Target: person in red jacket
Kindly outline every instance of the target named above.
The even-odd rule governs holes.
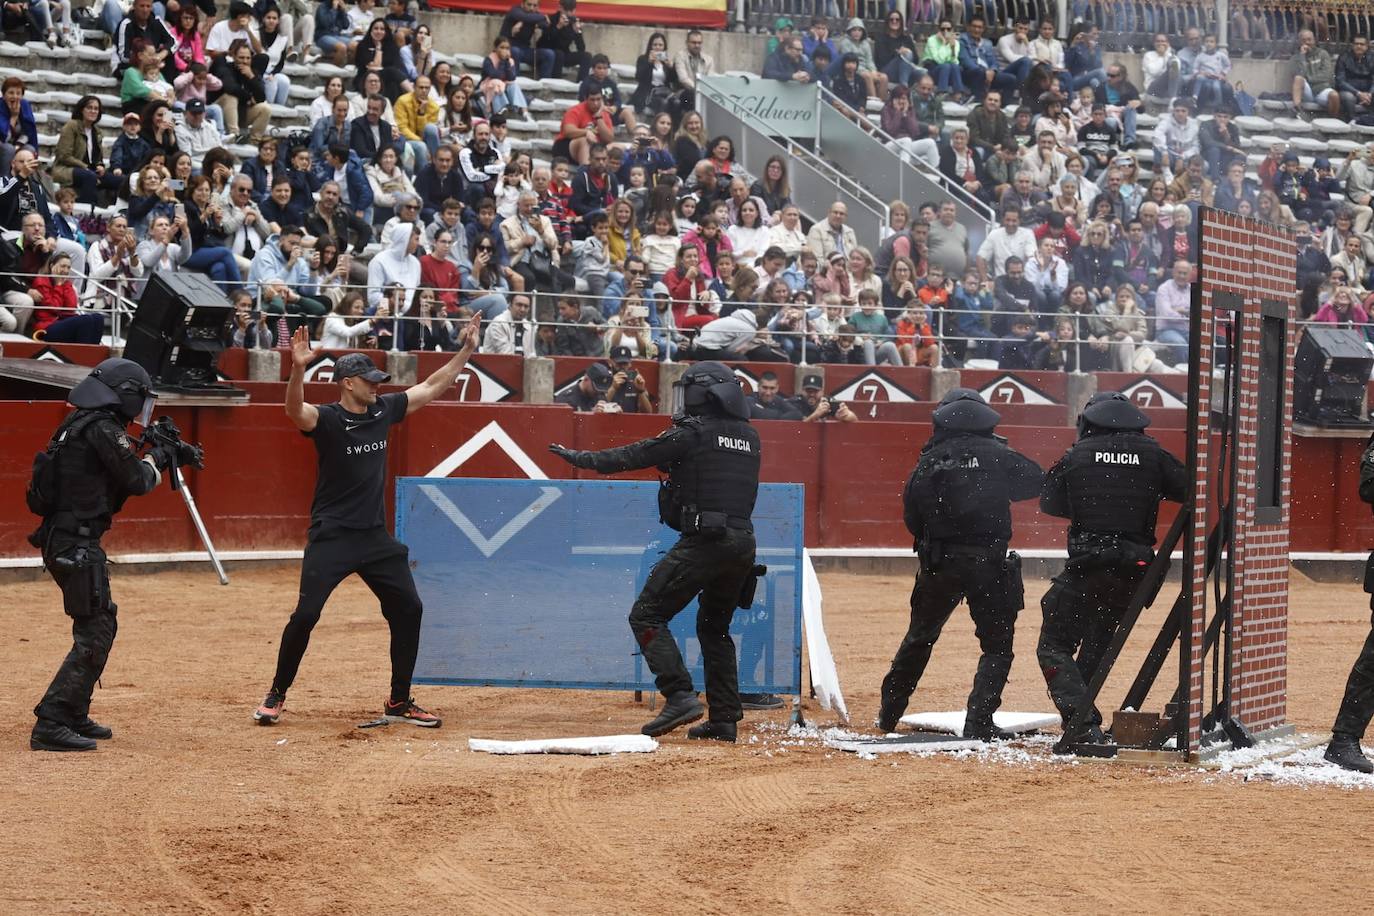
[[[435,290],[446,311],[453,315],[459,309],[458,290],[462,287],[460,270],[449,257],[454,238],[452,230],[441,229],[435,234],[433,252],[420,257],[421,271],[421,286]]]
[[[34,339],[50,343],[68,343],[99,344],[104,330],[104,316],[96,312],[76,313],[77,295],[70,277],[71,259],[67,253],[54,253],[47,261],[42,274],[34,277],[29,293],[35,304],[31,332]]]
[[[698,329],[718,317],[720,302],[710,291],[710,281],[703,271],[700,250],[692,244],[684,244],[679,248],[676,265],[665,274],[662,281],[671,295],[674,324],[678,329]]]

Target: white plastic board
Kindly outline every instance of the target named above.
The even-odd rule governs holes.
[[[656,751],[659,743],[649,736],[633,734],[629,735],[601,736],[522,740],[510,741],[470,738],[468,743],[470,751],[504,755],[527,754],[556,754],[597,755],[623,753],[644,753]]]
[[[899,722],[914,729],[952,734],[961,734],[967,716],[964,710],[944,712],[921,712],[905,715]],[[994,716],[994,723],[997,727],[1013,732],[1019,733],[1060,726],[1060,718],[1057,714],[1016,712],[996,712]]]
[[[810,666],[811,682],[817,698],[823,709],[837,711],[842,723],[849,724],[849,716],[839,683],[837,670],[824,628],[822,609],[822,593],[809,551],[804,551],[802,591],[804,630]]]

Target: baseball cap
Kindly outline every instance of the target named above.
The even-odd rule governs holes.
[[[1298,162],[1299,158],[1295,152],[1289,151],[1284,153],[1281,159],[1281,163]]]
[[[377,368],[369,357],[361,353],[350,353],[341,357],[336,361],[333,372],[334,381],[340,381],[352,377],[361,377],[367,381],[375,383],[389,382],[392,376]]]
[[[205,103],[199,99],[194,99],[186,104],[186,112],[192,112],[203,113],[206,109]]]
[[[802,377],[801,388],[804,390],[819,390],[823,389],[823,381],[822,376],[818,373],[808,373]]]
[[[141,117],[139,113],[135,112],[128,112],[123,117],[123,122],[126,123],[132,120],[135,121],[141,122]]]
[[[602,363],[594,363],[588,367],[585,373],[585,377],[589,379],[598,392],[604,392],[609,386],[613,379],[613,375],[610,369]]]
[[[1313,165],[1314,169],[1327,169],[1331,168],[1331,164],[1328,158],[1322,157],[1317,157],[1314,161]]]
[[[631,350],[627,347],[623,346],[617,346],[610,349],[609,357],[612,362],[617,364],[631,361],[633,357]]]
[[[665,282],[660,281],[653,284],[651,291],[651,295],[654,297],[664,296],[665,297],[671,297],[671,291]]]

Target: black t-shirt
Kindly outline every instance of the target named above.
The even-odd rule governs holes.
[[[404,392],[381,395],[365,414],[350,413],[337,403],[318,405],[319,419],[314,430],[306,434],[313,439],[318,455],[317,485],[311,511],[311,526],[324,525],[355,529],[385,527],[384,494],[387,472],[388,439],[390,428],[405,419],[409,400]]]
[[[807,409],[805,413],[791,400],[780,395],[775,395],[770,404],[763,404],[756,393],[746,398],[750,408],[751,419],[788,420],[800,420],[811,413],[811,409]]]
[[[592,412],[598,402],[604,398],[598,394],[587,395],[582,389],[580,381],[554,398],[555,403],[570,405],[577,412]]]

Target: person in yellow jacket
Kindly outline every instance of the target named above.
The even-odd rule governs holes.
[[[431,82],[428,76],[422,74],[415,79],[412,91],[397,98],[394,107],[397,128],[414,158],[414,169],[417,173],[427,165],[431,156],[438,148],[440,141],[438,122],[441,110],[439,104],[430,97]]]

